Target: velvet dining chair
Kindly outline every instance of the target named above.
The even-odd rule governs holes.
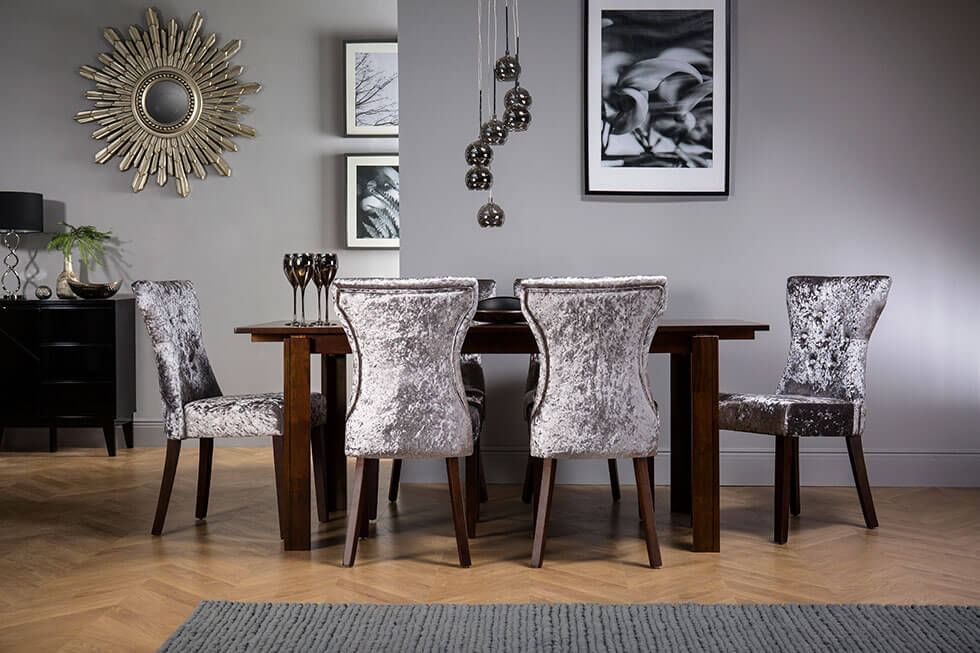
[[[271,393],[230,396],[222,394],[204,347],[198,298],[191,281],[140,281],[133,282],[132,287],[152,345],[158,373],[164,426],[167,442],[165,464],[152,531],[152,535],[161,535],[164,526],[176,472],[182,442],[191,438],[199,442],[199,464],[197,488],[196,518],[207,518],[215,438],[272,437],[280,536],[284,533],[284,507],[285,492],[282,475],[283,393]],[[326,415],[326,400],[320,393],[311,393],[311,438],[320,438]],[[321,468],[325,461],[315,455],[314,463]]]
[[[542,473],[534,493],[535,527],[531,566],[542,566],[558,460],[576,458],[633,459],[649,564],[655,568],[662,564],[655,526],[649,467],[657,450],[660,422],[657,406],[650,390],[647,371],[647,359],[656,328],[667,302],[667,280],[663,277],[584,278],[524,279],[520,287],[521,306],[537,344],[541,369],[530,414],[530,456],[540,461]]]
[[[774,541],[783,545],[788,539],[789,514],[800,515],[800,477],[799,444],[801,438],[841,437],[845,440],[866,528],[875,529],[878,524],[864,459],[862,439],[866,418],[866,362],[869,339],[885,306],[892,280],[885,276],[826,277],[796,276],[788,279],[786,297],[791,333],[789,353],[782,378],[775,394],[720,394],[719,427],[724,430],[758,433],[775,436]]]
[[[470,559],[460,480],[459,458],[473,454],[473,433],[479,429],[480,411],[467,400],[460,367],[461,348],[476,309],[479,288],[476,279],[442,278],[434,279],[343,279],[335,281],[330,294],[354,355],[353,378],[347,415],[345,448],[347,456],[356,458],[353,494],[349,508],[343,566],[354,565],[359,538],[368,536],[368,503],[378,497],[371,495],[371,481],[377,482],[379,459],[445,459],[451,506],[460,566],[469,567]]]

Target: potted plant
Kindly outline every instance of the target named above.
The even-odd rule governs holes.
[[[64,269],[57,277],[56,290],[57,296],[65,300],[75,296],[68,284],[69,279],[78,281],[73,269],[72,253],[77,244],[81,262],[90,268],[103,264],[105,242],[111,238],[111,231],[102,232],[90,225],[75,226],[62,222],[67,230],[52,237],[47,249],[60,251],[64,257]]]

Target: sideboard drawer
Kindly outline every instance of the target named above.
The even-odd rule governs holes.
[[[40,311],[39,318],[39,338],[41,343],[71,343],[94,344],[110,344],[114,342],[115,336],[114,326],[115,318],[113,311],[100,306],[95,307],[74,307],[70,310],[63,308],[52,308]]]
[[[65,382],[42,382],[41,387],[45,396],[41,410],[42,414],[51,417],[65,417],[74,418],[112,414],[114,410],[114,397],[113,386],[112,382],[104,383]]]
[[[115,359],[110,345],[52,345],[40,345],[40,358],[42,381],[94,381],[111,382],[115,374]]]

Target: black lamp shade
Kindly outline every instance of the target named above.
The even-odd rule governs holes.
[[[37,193],[10,191],[0,191],[0,231],[33,232],[43,232],[43,198],[41,194]]]

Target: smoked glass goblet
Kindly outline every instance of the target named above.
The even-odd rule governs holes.
[[[323,318],[321,306],[321,289],[325,288],[328,296],[329,291],[329,287],[336,275],[337,269],[337,258],[336,254],[330,253],[319,253],[314,255],[313,266],[313,282],[317,289],[317,312],[318,318],[316,324],[321,326],[327,323]]]
[[[297,287],[299,283],[295,273],[295,267],[294,263],[296,254],[288,253],[283,256],[283,270],[285,275],[293,290],[293,318],[291,322],[287,323],[289,327],[298,325],[297,316]]]
[[[309,253],[298,253],[294,255],[293,264],[293,268],[297,283],[300,289],[300,295],[301,315],[299,325],[304,326],[307,324],[305,316],[305,290],[312,278],[313,260],[313,255]]]

